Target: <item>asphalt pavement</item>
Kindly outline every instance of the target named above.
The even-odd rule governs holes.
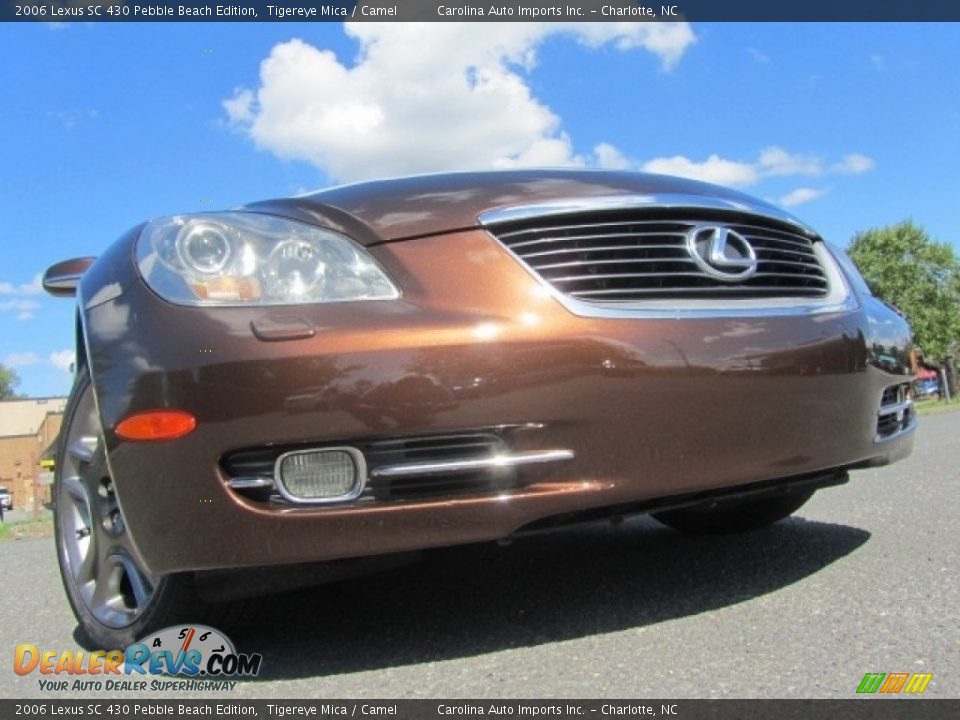
[[[960,512],[960,412],[924,417],[913,457],[890,467],[854,473],[848,485],[819,492],[795,517],[752,535],[716,538],[687,538],[642,517],[617,526],[597,525],[519,540],[509,547],[474,546],[431,552],[421,564],[382,575],[270,598],[256,623],[231,634],[239,650],[264,654],[261,677],[238,684],[233,692],[194,694],[203,698],[501,698],[564,697],[601,698],[852,697],[865,672],[933,672],[925,697],[960,698]],[[36,673],[22,677],[13,672],[14,645],[30,641],[44,649],[77,650],[76,627],[60,586],[52,540],[0,541],[0,697],[114,697],[117,693],[43,693]]]

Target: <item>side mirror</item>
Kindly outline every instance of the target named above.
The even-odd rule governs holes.
[[[58,297],[68,297],[75,296],[80,279],[85,271],[91,266],[96,259],[95,257],[84,257],[71,259],[59,262],[47,269],[43,276],[42,283],[44,290],[51,295]]]

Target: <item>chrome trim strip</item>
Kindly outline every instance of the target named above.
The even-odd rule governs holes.
[[[73,273],[44,278],[43,283],[45,290],[53,289],[56,290],[65,290],[76,291],[83,274],[84,273]]]
[[[236,490],[261,489],[273,488],[275,484],[273,478],[265,477],[253,476],[251,477],[241,477],[231,478],[228,482],[229,487]]]
[[[896,404],[882,405],[878,411],[878,416],[883,416],[902,413],[902,412],[913,408],[913,400],[907,400]]]
[[[627,209],[682,209],[731,211],[764,217],[788,224],[811,238],[819,238],[819,234],[791,214],[770,205],[735,200],[710,196],[664,193],[665,194],[616,195],[562,199],[497,208],[483,212],[478,217],[478,222],[482,227],[535,218],[595,211]]]
[[[373,477],[395,478],[424,475],[436,475],[457,472],[480,470],[491,470],[529,464],[562,461],[573,459],[575,455],[571,450],[559,449],[558,450],[536,451],[497,455],[490,457],[444,462],[426,462],[390,465],[373,469]]]
[[[287,452],[280,455],[275,462],[274,468],[275,486],[283,498],[289,502],[300,505],[322,505],[340,503],[357,499],[364,491],[367,478],[367,467],[363,453],[356,448],[345,446],[337,446],[335,447],[321,447]],[[280,470],[283,460],[294,455],[315,453],[327,451],[344,451],[352,457],[357,471],[357,481],[349,493],[339,496],[328,498],[305,498],[291,494],[284,484]]]

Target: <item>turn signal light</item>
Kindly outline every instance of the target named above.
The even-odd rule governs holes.
[[[138,413],[126,418],[117,425],[116,434],[124,440],[141,441],[157,441],[170,440],[185,436],[196,428],[196,419],[189,413],[182,411],[159,410]]]

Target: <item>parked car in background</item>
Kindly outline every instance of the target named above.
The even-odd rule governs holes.
[[[12,495],[9,489],[4,487],[0,487],[0,504],[4,509],[9,510],[13,510]]]
[[[941,394],[940,382],[937,377],[930,377],[921,379],[914,380],[913,387],[914,395],[917,399],[928,398],[939,398]]]
[[[643,512],[684,533],[751,531],[788,517],[819,489],[846,482],[848,471],[895,461],[911,452],[915,419],[909,390],[915,369],[908,322],[872,295],[847,255],[781,208],[725,188],[671,177],[606,171],[526,170],[425,176],[354,184],[216,213],[186,214],[152,220],[130,230],[99,257],[65,261],[48,270],[43,283],[51,294],[77,295],[77,374],[65,418],[55,475],[57,551],[66,593],[83,631],[96,648],[122,648],[149,632],[183,621],[220,624],[226,598],[314,581],[316,566],[348,570],[359,559],[508,537]]]

